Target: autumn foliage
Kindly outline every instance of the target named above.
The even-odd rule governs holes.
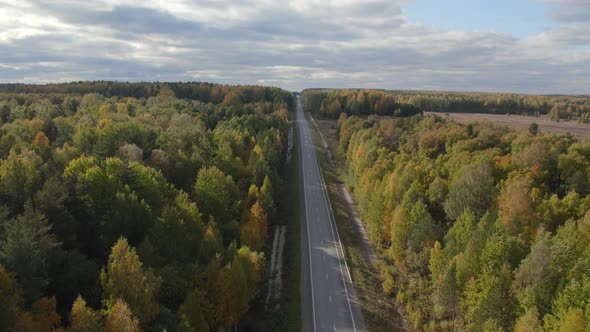
[[[277,88],[217,85],[206,83],[151,83],[77,82],[66,84],[32,85],[0,85],[0,267],[0,330],[5,331],[218,331],[235,326],[250,308],[257,294],[265,264],[263,255],[268,227],[276,216],[275,195],[282,182],[280,174],[285,159],[289,114],[293,101],[291,93]]]
[[[341,115],[338,121],[341,154],[346,163],[346,182],[351,189],[370,238],[381,258],[380,273],[384,292],[395,298],[406,311],[410,324],[418,331],[580,331],[590,329],[589,295],[590,235],[590,142],[578,142],[570,135],[563,136],[504,128],[488,123],[462,125],[433,115],[404,118],[360,117]],[[364,92],[351,90],[341,91],[323,92],[329,96],[321,102],[321,109],[332,109],[327,104],[332,96],[346,100]]]

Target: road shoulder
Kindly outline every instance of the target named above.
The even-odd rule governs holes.
[[[337,139],[334,138],[335,132],[329,133],[327,129],[328,124],[318,120],[318,127],[312,124],[312,134],[316,143],[318,156],[322,165],[322,170],[333,207],[333,211],[342,242],[343,247],[357,295],[361,306],[367,329],[371,331],[408,331],[407,323],[395,300],[387,296],[382,289],[382,282],[379,271],[379,261],[367,237],[365,244],[360,235],[351,215],[355,210],[352,200],[347,201],[340,187],[344,187],[340,174],[342,170],[336,150]],[[333,157],[333,163],[328,162],[328,156]],[[357,220],[364,231],[362,222],[359,217]],[[334,120],[331,125],[336,125]],[[367,244],[370,249],[366,248]]]

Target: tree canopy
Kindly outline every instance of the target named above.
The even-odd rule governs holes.
[[[231,86],[197,82],[177,83],[132,83],[99,81],[40,85],[0,84],[0,307],[0,331],[56,331],[63,327],[71,331],[135,331],[144,330],[193,331],[222,330],[238,322],[250,307],[258,291],[263,268],[267,224],[273,223],[276,196],[282,182],[281,171],[285,159],[290,110],[294,104],[291,93],[277,88],[250,86]],[[262,188],[255,193],[251,188]]]
[[[525,130],[516,131],[484,123],[464,125],[433,115],[420,115],[404,118],[381,118],[341,115],[338,121],[340,152],[345,161],[346,181],[352,191],[370,238],[379,254],[383,291],[396,298],[405,309],[410,323],[418,331],[466,330],[471,331],[581,331],[590,329],[588,274],[590,265],[590,200],[587,181],[590,177],[590,155],[586,151],[590,141],[578,142],[570,137]],[[353,95],[366,102],[359,90],[319,91],[329,98],[319,102],[314,93],[306,97],[321,107],[334,95],[345,99]],[[338,109],[351,115],[346,109]]]

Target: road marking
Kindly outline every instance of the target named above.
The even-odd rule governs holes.
[[[347,288],[341,261],[340,259],[341,255],[344,261],[348,275],[350,281],[353,286],[352,281],[348,267],[346,261],[340,240],[339,234],[337,243],[336,242],[336,237],[334,233],[334,228],[336,227],[332,209],[331,210],[331,204],[329,200],[329,197],[325,189],[322,191],[324,198],[324,204],[329,214],[329,221],[332,234],[334,240],[335,248],[337,252],[338,257],[338,261],[341,272],[341,276],[343,281],[350,314],[351,319],[353,326],[353,330],[356,331],[356,325],[354,320],[354,316],[352,312],[352,307],[351,307],[349,294]],[[316,157],[315,160],[316,168],[320,178],[322,186],[325,188],[325,181],[321,169],[321,167]],[[338,242],[340,249],[339,251],[337,244]],[[335,232],[338,232],[337,227]],[[330,206],[328,209],[328,204],[330,204]]]
[[[311,137],[309,123],[305,117],[301,105],[300,98],[298,95],[297,100],[297,117],[302,123],[302,127],[299,128],[299,132],[304,134],[305,139],[311,143],[305,148],[312,149],[311,156],[308,153],[308,158],[302,158],[302,173],[305,174],[305,164],[309,162],[317,164],[311,167],[311,175],[318,175],[320,182],[320,186],[324,200],[324,204],[329,213],[328,218],[336,251],[338,256],[338,262],[345,290],[351,319],[354,331],[356,332],[356,327],[353,313],[352,312],[350,297],[348,292],[342,264],[343,259],[351,285],[353,285],[349,270],[347,265],[339,235],[337,241],[334,229],[336,226],[331,204],[326,188],[326,185],[316,153],[316,148],[311,141]],[[309,226],[309,214],[307,200],[307,193],[304,189],[304,197],[306,205],[306,218],[308,241],[308,245],[310,269],[310,273],[312,290],[312,309],[314,326],[313,331],[316,331],[315,308],[313,286],[313,273],[311,265],[311,246]],[[315,189],[315,184],[309,184],[309,177],[304,178],[304,188]],[[329,302],[332,303],[332,299],[329,295]],[[334,330],[336,330],[335,323],[333,323]],[[320,243],[323,247],[323,238]],[[337,227],[335,232],[338,233]],[[323,259],[325,262],[325,255]]]
[[[325,261],[325,255],[323,255],[323,261]]]
[[[326,276],[326,280],[328,280],[328,273],[326,273],[325,278]]]
[[[306,215],[306,226],[308,241],[308,253],[310,273],[310,277],[312,301],[312,307],[313,327],[313,331],[316,332],[315,304],[315,300],[313,280],[313,270],[311,258],[311,247],[309,227],[309,218],[308,207],[307,196],[305,188],[305,177],[304,179],[304,196]],[[302,114],[302,110],[299,98],[298,96],[298,112],[300,116]],[[302,159],[302,174],[305,174],[305,163]],[[300,131],[304,128],[300,128]]]

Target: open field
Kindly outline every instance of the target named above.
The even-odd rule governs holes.
[[[542,115],[538,117],[514,115],[501,115],[493,114],[471,113],[450,113],[424,112],[427,114],[434,114],[445,117],[448,113],[450,119],[463,123],[487,121],[514,128],[527,128],[531,123],[536,122],[539,126],[540,132],[545,132],[559,134],[565,134],[569,132],[579,139],[585,139],[590,138],[590,124],[580,123],[576,121],[563,121],[558,122],[551,120],[547,115]]]

